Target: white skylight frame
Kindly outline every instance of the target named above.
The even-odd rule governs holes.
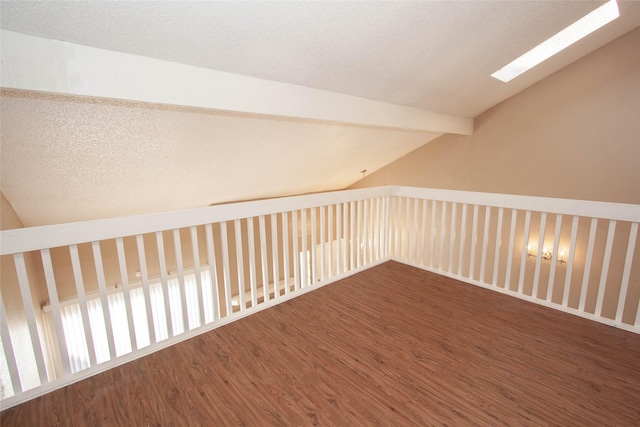
[[[619,12],[618,5],[616,0],[609,0],[609,1],[532,49],[491,75],[493,77],[506,83],[537,65],[610,22],[619,17]]]

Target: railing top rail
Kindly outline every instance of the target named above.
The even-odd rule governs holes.
[[[64,224],[0,231],[0,254],[3,255],[110,239],[148,233],[271,214],[391,195],[504,208],[590,217],[636,222],[640,222],[640,205],[552,198],[490,193],[397,186],[386,186],[351,190],[330,192],[220,205],[193,209],[117,218],[113,218]]]
[[[124,217],[104,219],[0,231],[0,255],[10,254],[111,239],[168,230],[277,213],[386,196],[390,195],[391,187],[387,186],[295,196],[226,204],[193,209]]]
[[[640,205],[593,201],[541,197],[477,192],[397,186],[391,186],[391,195],[434,200],[504,208],[522,210],[589,217],[634,222],[640,222]]]

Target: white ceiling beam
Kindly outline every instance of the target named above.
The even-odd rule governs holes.
[[[350,124],[468,135],[473,132],[473,118],[436,113],[406,106],[385,103],[333,92],[239,75],[135,55],[101,49],[27,35],[1,29],[1,48],[2,64],[0,85],[5,88],[193,107],[237,112],[346,123]]]

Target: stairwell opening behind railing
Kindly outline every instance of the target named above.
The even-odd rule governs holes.
[[[2,409],[12,406],[308,292],[388,260],[393,260],[640,334],[640,243],[637,238],[640,219],[640,205],[635,205],[390,186],[248,202],[174,212],[2,231],[0,237],[3,269],[0,308],[0,370]]]

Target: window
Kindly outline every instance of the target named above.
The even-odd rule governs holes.
[[[60,304],[64,334],[73,374],[89,367],[89,356],[79,303],[75,300]],[[132,352],[123,288],[118,288],[110,291],[107,298],[111,320],[116,357]],[[108,342],[102,304],[99,295],[87,296],[87,307],[90,327],[98,364],[110,360]],[[147,310],[142,286],[139,284],[130,286],[131,307],[135,337],[139,349],[150,345],[150,335],[147,323]],[[150,303],[156,341],[162,341],[169,337],[162,284],[158,282],[149,285]],[[199,309],[199,300],[196,277],[194,274],[185,274],[184,279],[187,312],[188,330],[200,326]],[[167,281],[173,336],[184,332],[183,311],[178,278],[172,278]],[[214,302],[219,310],[218,300],[212,291],[211,277],[207,267],[201,274],[201,281],[205,324],[214,321]],[[49,330],[53,331],[50,307],[45,307],[45,317]]]

